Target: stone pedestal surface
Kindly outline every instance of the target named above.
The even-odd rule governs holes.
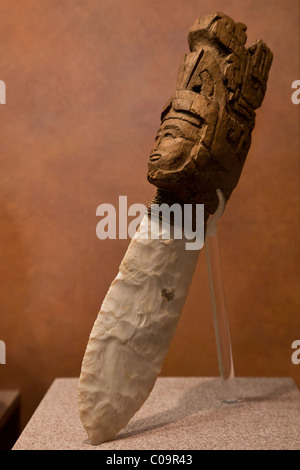
[[[86,433],[80,422],[77,407],[77,378],[59,378],[54,381],[21,435],[12,450],[195,450],[214,449],[219,450],[270,449],[300,449],[300,392],[291,378],[237,378],[237,384],[239,400],[234,404],[225,404],[220,401],[220,378],[179,378],[159,377],[149,398],[123,431],[113,440],[98,446],[89,445]]]

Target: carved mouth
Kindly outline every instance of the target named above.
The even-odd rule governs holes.
[[[153,154],[151,155],[150,156],[150,161],[153,161],[151,162],[159,160],[161,156],[160,154]]]

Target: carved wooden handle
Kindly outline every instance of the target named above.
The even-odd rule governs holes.
[[[184,56],[179,72],[176,90],[161,113],[161,123],[148,163],[148,181],[160,189],[159,200],[172,193],[177,199],[205,205],[206,214],[212,214],[217,209],[218,203],[216,189],[221,189],[227,201],[238,182],[251,142],[251,135],[255,122],[255,109],[261,106],[265,93],[268,76],[273,57],[272,53],[263,41],[259,41],[246,49],[246,26],[241,23],[235,23],[230,17],[218,12],[198,19],[190,29],[188,39],[191,52]]]

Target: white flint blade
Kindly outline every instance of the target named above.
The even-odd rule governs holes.
[[[83,360],[78,389],[79,407],[80,417],[92,444],[96,445],[113,438],[127,423],[148,397],[160,372],[186,298],[198,257],[199,250],[185,250],[186,239],[163,239],[162,231],[166,230],[152,220],[151,231],[159,236],[159,239],[141,238],[139,233],[150,229],[150,217],[145,215],[137,232],[131,242],[120,266],[118,275],[112,283],[93,327]]]

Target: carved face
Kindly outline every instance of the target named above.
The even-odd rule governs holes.
[[[209,126],[204,118],[190,116],[186,113],[178,113],[171,110],[162,122],[157,134],[155,141],[148,163],[148,180],[158,187],[167,189],[180,195],[184,198],[189,199],[198,191],[199,183],[199,169],[201,172],[211,159],[211,155],[203,143],[209,134]]]
[[[163,121],[158,131],[153,148],[150,155],[149,162],[149,176],[155,179],[159,178],[159,174],[163,171],[164,177],[168,174],[174,174],[174,178],[190,162],[192,151],[199,139],[199,129],[193,124],[187,121],[177,118],[172,118]]]

